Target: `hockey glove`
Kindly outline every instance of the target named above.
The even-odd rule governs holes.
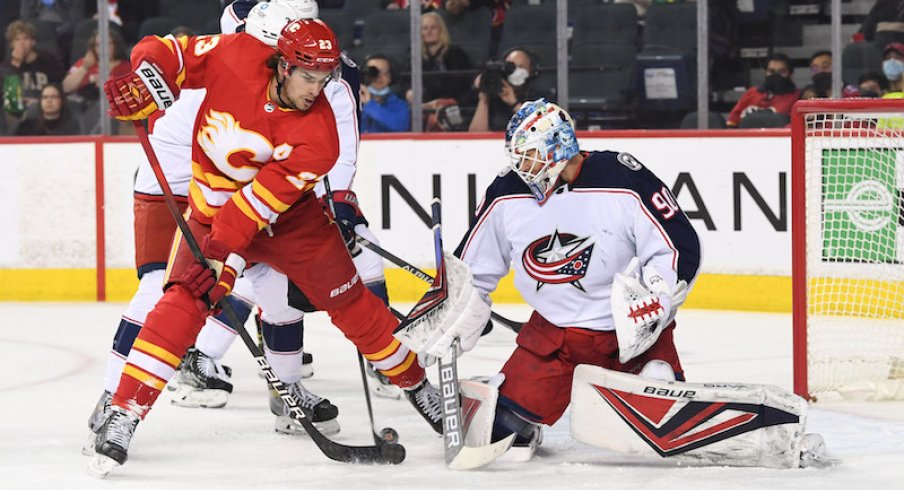
[[[176,96],[165,80],[162,72],[157,65],[148,60],[143,60],[134,72],[109,79],[104,85],[104,90],[110,107],[109,114],[113,117],[123,120],[139,120],[144,119],[158,109],[164,110],[174,103]]]
[[[351,191],[335,191],[332,195],[335,212],[335,216],[332,217],[339,227],[347,248],[353,257],[357,256],[361,251],[360,247],[355,239],[356,234],[354,229],[358,222],[361,215],[355,193]]]
[[[202,241],[201,247],[202,252],[206,258],[206,265],[199,262],[193,264],[178,278],[173,283],[182,285],[188,289],[194,297],[204,300],[210,306],[214,306],[225,296],[231,292],[236,279],[242,272],[245,266],[245,260],[237,254],[229,252],[226,246],[212,239],[207,234]]]
[[[637,271],[639,263],[638,258],[633,258],[624,272],[615,274],[611,294],[611,307],[619,349],[619,362],[624,363],[648,350],[658,339],[665,327],[670,316],[672,291],[665,283],[664,279],[651,267],[644,267],[642,271],[643,283]]]

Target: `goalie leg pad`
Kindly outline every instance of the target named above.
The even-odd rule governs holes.
[[[801,444],[806,420],[807,403],[804,399],[774,386],[736,383],[691,383],[658,381],[587,365],[576,367],[572,395],[571,435],[580,442],[624,453],[664,457],[691,464],[793,468],[800,465]]]

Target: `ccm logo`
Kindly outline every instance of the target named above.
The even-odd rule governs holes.
[[[140,70],[142,77],[146,84],[153,93],[152,95],[160,109],[165,109],[171,106],[174,102],[174,98],[171,92],[164,82],[162,81],[158,72],[151,68],[145,67]]]
[[[348,291],[350,289],[359,281],[359,277],[356,273],[352,279],[339,287],[333,289],[330,293],[330,298],[333,298]]]

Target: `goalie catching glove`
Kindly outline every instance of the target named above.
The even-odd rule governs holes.
[[[419,353],[424,365],[430,365],[449,351],[455,339],[459,339],[460,350],[456,354],[471,350],[476,344],[490,317],[490,307],[473,285],[470,267],[455,256],[443,252],[447,289],[447,298],[394,334],[406,346],[413,351]]]
[[[235,253],[230,253],[226,246],[212,239],[207,234],[202,241],[201,246],[202,253],[206,258],[206,264],[196,262],[189,266],[181,276],[173,280],[173,284],[179,284],[187,288],[193,296],[206,302],[209,307],[213,307],[224,297],[231,292],[237,277],[243,272],[246,262],[241,256]]]
[[[148,60],[143,60],[134,72],[109,79],[104,85],[104,89],[110,108],[109,112],[110,116],[123,120],[140,120],[145,119],[156,110],[164,110],[171,106],[176,100],[176,95],[165,80],[163,73],[156,64]]]
[[[611,297],[611,307],[619,350],[619,362],[625,363],[648,350],[657,340],[670,321],[674,310],[684,302],[687,294],[687,283],[682,280],[676,285],[670,287],[662,276],[652,267],[646,265],[638,275],[639,260],[635,256],[623,273],[616,273],[613,281]]]

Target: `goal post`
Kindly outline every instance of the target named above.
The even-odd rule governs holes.
[[[814,100],[797,102],[792,112],[792,256],[794,391],[805,398],[869,400],[904,399],[904,99],[850,99],[846,100]]]

